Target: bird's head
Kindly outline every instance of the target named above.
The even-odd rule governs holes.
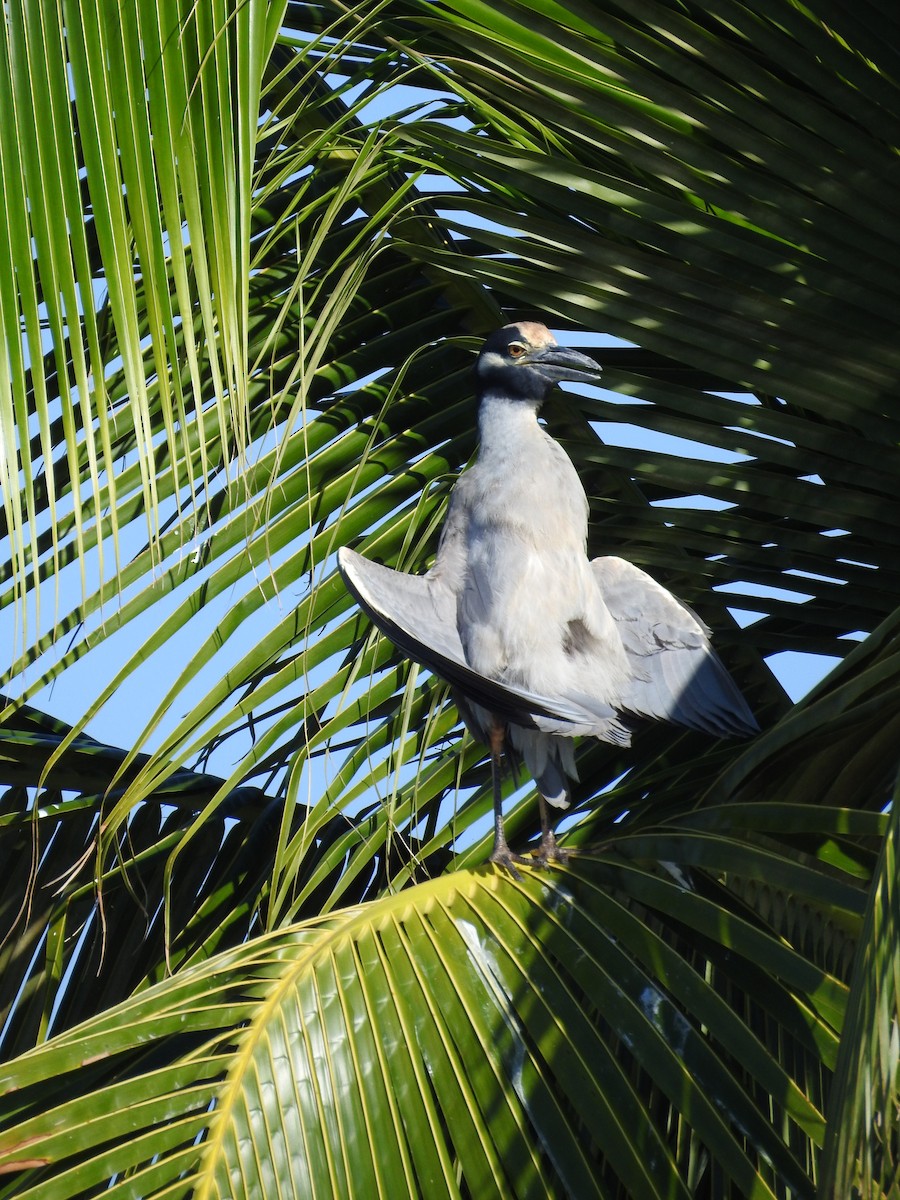
[[[556,384],[563,381],[596,382],[602,368],[591,358],[575,350],[559,346],[544,324],[533,322],[521,322],[505,326],[491,334],[485,342],[476,362],[475,369],[479,392],[501,390],[509,395],[533,401],[542,401]]]

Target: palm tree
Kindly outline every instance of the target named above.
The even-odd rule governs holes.
[[[873,4],[600,4],[467,0],[297,3],[9,4],[0,46],[0,173],[7,238],[0,259],[3,615],[11,652],[2,718],[1,1196],[332,1196],[875,1197],[897,1189],[898,902],[894,859],[900,694],[896,495],[898,473],[897,72],[893,11]],[[604,363],[606,389],[568,395],[549,417],[578,466],[592,502],[592,550],[626,555],[698,608],[766,729],[751,745],[715,743],[665,727],[642,731],[632,752],[596,743],[579,748],[581,783],[565,827],[571,865],[513,880],[486,866],[490,780],[440,680],[425,677],[372,633],[335,576],[335,549],[347,543],[410,571],[427,566],[450,485],[473,451],[470,352],[504,318],[540,314]],[[802,702],[792,707],[765,660],[786,651],[835,656],[840,665]],[[509,781],[509,832],[522,845],[539,829],[534,791]]]

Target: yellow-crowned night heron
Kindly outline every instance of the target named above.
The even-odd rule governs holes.
[[[538,425],[538,412],[553,387],[561,381],[597,381],[601,368],[588,356],[559,346],[543,324],[523,322],[502,327],[487,339],[476,362],[480,448],[477,462],[454,485],[434,567],[421,577],[378,566],[345,547],[338,556],[343,579],[369,617],[404,653],[448,680],[467,727],[490,748],[493,774],[495,838],[491,860],[512,870],[522,859],[507,846],[501,810],[500,757],[504,750],[523,760],[538,786],[543,835],[536,861],[543,864],[564,858],[550,827],[546,805],[567,806],[567,778],[577,778],[571,738],[585,734],[625,746],[630,742],[630,717],[658,718],[718,736],[748,736],[759,728],[750,710],[709,643],[709,630],[681,603],[640,569],[619,557],[586,558],[588,503],[576,470],[562,448]]]

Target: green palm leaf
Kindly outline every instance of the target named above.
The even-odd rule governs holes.
[[[351,1138],[384,1149],[362,1166],[361,1193],[526,1194],[811,1195],[824,1169],[826,1187],[890,1185],[894,1150],[852,1080],[860,1056],[892,1113],[895,940],[886,817],[897,773],[896,377],[896,55],[877,8],[719,2],[703,9],[395,0],[388,5],[243,5],[9,6],[0,43],[0,164],[8,244],[0,259],[2,497],[0,614],[9,618],[0,768],[4,866],[0,1044],[9,1063],[8,1194],[151,1194],[234,1187],[351,1191]],[[592,502],[591,551],[629,556],[698,608],[769,732],[747,748],[658,728],[641,732],[633,755],[595,742],[579,748],[581,780],[566,827],[574,867],[514,884],[482,872],[490,794],[481,752],[463,736],[447,693],[374,638],[334,575],[334,549],[348,543],[407,570],[428,566],[450,485],[475,445],[469,367],[479,336],[507,317],[541,313],[604,362],[606,388],[560,401],[547,417],[578,466]],[[795,649],[845,660],[793,713],[762,658]],[[523,845],[539,826],[533,793],[508,782],[509,829]],[[131,717],[121,750],[100,729],[112,707]],[[45,714],[68,682],[77,696],[65,720]]]
[[[773,1179],[791,1180],[798,1194],[811,1194],[794,1146],[823,1139],[824,1117],[809,1097],[806,1073],[833,1064],[845,988],[765,924],[705,894],[706,884],[687,890],[643,859],[619,852],[576,859],[568,871],[530,872],[517,884],[492,869],[453,874],[399,895],[266,936],[185,971],[15,1061],[3,1080],[9,1126],[0,1143],[2,1169],[21,1172],[12,1195],[91,1195],[117,1180],[112,1194],[153,1195],[195,1186],[200,1194],[420,1194],[425,1190],[492,1195],[611,1193],[619,1179],[630,1194],[687,1195],[685,1180],[714,1144],[717,1171],[743,1194],[769,1195]],[[731,990],[744,971],[767,970],[778,981],[761,1002],[785,1038],[805,1048],[801,1081],[771,1059]],[[785,884],[808,903],[821,904],[812,874],[790,856],[782,858]],[[48,1110],[48,1085],[63,1076],[73,1082],[72,1096]],[[851,881],[845,885],[847,911],[858,921],[865,892]],[[783,1114],[775,1119],[744,1090],[750,1080]],[[27,1164],[38,1144],[45,1162]],[[660,1099],[648,1106],[648,1082]]]
[[[895,801],[873,884],[853,976],[851,995],[829,1104],[828,1119],[830,1133],[822,1166],[822,1195],[889,1196],[897,1189],[896,1137],[898,1108],[897,1012],[900,1005],[897,977],[898,921],[896,890],[897,805]]]

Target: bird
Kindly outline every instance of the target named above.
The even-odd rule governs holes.
[[[710,630],[691,610],[640,568],[620,556],[587,557],[589,504],[574,463],[538,420],[543,404],[560,382],[598,382],[602,367],[587,355],[559,344],[544,323],[523,321],[502,326],[485,340],[475,363],[479,447],[476,462],[460,474],[453,485],[433,567],[421,576],[393,570],[342,546],[337,562],[346,587],[375,626],[408,656],[447,681],[466,727],[490,750],[495,838],[489,860],[518,877],[516,865],[564,863],[567,856],[554,834],[547,808],[568,808],[571,782],[578,780],[573,740],[587,735],[625,748],[638,724],[650,719],[668,722],[719,737],[749,737],[759,729],[748,704],[710,644]],[[502,813],[502,761],[505,754],[514,766],[522,760],[537,785],[542,839],[533,857],[514,853],[507,842]]]

